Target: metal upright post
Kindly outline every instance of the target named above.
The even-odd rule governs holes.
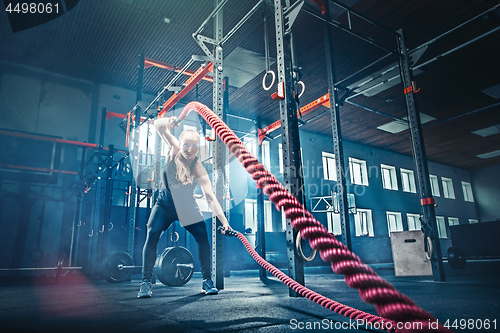
[[[224,210],[227,221],[231,224],[230,211],[231,203],[229,182],[230,180],[229,167],[229,163],[231,155],[229,151],[225,151],[224,169],[225,171],[224,177],[225,181],[224,188],[224,204],[225,208]],[[229,78],[224,76],[223,81],[223,109],[224,111],[223,116],[223,120],[225,124],[227,121],[227,115],[229,112]],[[227,261],[226,252],[227,241],[227,237],[223,237],[223,247],[225,262]],[[230,277],[230,272],[229,268],[225,264],[224,271],[224,277]]]
[[[412,71],[410,64],[408,52],[406,47],[402,29],[397,31],[397,45],[399,53],[399,65],[400,73],[403,85],[408,115],[412,144],[412,148],[422,208],[422,213],[424,217],[424,221],[430,232],[432,244],[432,251],[431,258],[433,277],[435,281],[445,281],[445,276],[440,243],[437,228],[434,203],[430,184],[427,160],[420,118],[414,93],[414,87]],[[427,236],[425,240],[427,243]]]
[[[257,196],[257,239],[258,245],[256,249],[257,253],[263,258],[266,259],[265,234],[264,209],[264,194],[262,189],[258,189]],[[262,144],[258,144],[259,141],[258,136],[258,130],[257,130],[255,139],[257,143],[257,156],[263,163],[263,151]],[[259,275],[261,280],[266,278],[266,271],[263,267],[259,267]],[[258,116],[256,123],[257,129],[261,128],[261,120]]]
[[[89,274],[90,278],[95,278],[99,270],[99,266],[97,254],[98,241],[101,211],[101,194],[102,172],[102,167],[100,163],[99,164],[97,172],[97,177],[95,185],[95,193],[94,208],[91,226],[90,243],[90,257],[89,255],[90,263],[90,270]],[[102,151],[99,147],[98,155]]]
[[[158,132],[155,131],[155,166],[154,170],[153,189],[152,205],[154,206],[159,195],[161,178],[161,157],[162,159],[161,152],[162,140],[158,133]]]
[[[215,46],[213,58],[213,110],[222,120],[224,116],[223,83],[223,48],[219,43],[223,38],[223,9],[221,8],[214,17],[214,32]],[[224,289],[224,272],[223,249],[223,236],[216,230],[221,223],[214,214],[212,221],[212,277],[215,283],[216,288],[220,290]],[[219,203],[223,203],[223,189],[225,153],[225,147],[220,138],[216,137],[214,144],[213,161],[213,183],[214,193]],[[214,0],[214,6],[216,7],[223,1],[219,0]]]
[[[346,181],[346,173],[343,146],[343,142],[340,123],[340,112],[338,102],[337,90],[335,86],[336,77],[333,47],[333,38],[331,28],[326,20],[323,24],[324,30],[324,37],[326,57],[327,70],[329,91],[330,109],[332,128],[333,146],[335,155],[337,175],[337,191],[339,199],[339,206],[342,234],[342,242],[346,245],[349,250],[352,250],[351,241],[349,215],[349,210]],[[324,15],[327,20],[330,21],[329,1],[325,1],[325,7],[326,11]]]
[[[139,152],[140,122],[141,116],[141,108],[137,104],[134,110],[134,122],[132,134],[132,143],[130,149],[130,161],[132,169],[130,196],[130,203],[129,207],[130,211],[129,218],[128,243],[127,252],[134,258],[135,232],[138,195],[138,185],[135,180],[136,175],[138,178]],[[143,86],[144,64],[145,57],[144,53],[141,53],[138,58],[138,77],[136,102],[142,101],[143,93]]]
[[[280,108],[280,115],[282,127],[283,170],[284,186],[301,202],[303,201],[300,192],[303,188],[303,182],[299,168],[301,159],[300,156],[300,147],[298,127],[296,102],[294,96],[293,68],[292,67],[290,34],[284,32],[286,23],[284,19],[282,0],[274,0],[274,7],[277,51],[278,85],[282,85],[284,96],[279,102]],[[288,267],[289,276],[299,283],[304,284],[304,275],[303,262],[295,251],[295,243],[297,231],[292,228],[289,218],[287,221],[286,228]],[[293,297],[298,297],[301,295],[289,288],[289,295]]]
[[[108,154],[106,162],[106,184],[104,209],[103,224],[103,236],[102,255],[103,259],[107,254],[107,241],[108,235],[109,225],[111,218],[111,209],[113,197],[113,172],[114,156],[115,150],[113,144],[110,144],[109,147]]]

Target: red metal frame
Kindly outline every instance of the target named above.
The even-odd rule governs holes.
[[[300,113],[298,111],[297,115],[300,116],[301,113],[302,116],[312,111],[320,106],[324,106],[330,108],[329,94],[327,94],[300,108]],[[281,120],[279,120],[262,129],[258,129],[258,139],[260,145],[267,134],[277,129],[281,126]]]
[[[96,144],[64,139],[54,138],[42,136],[30,134],[16,132],[10,131],[0,130],[0,135],[5,135],[23,138],[33,139],[37,140],[53,142],[67,144],[75,145],[84,147],[93,148],[100,148],[104,150],[109,150],[109,147],[101,147]],[[115,149],[116,152],[127,153],[126,151],[117,150]]]
[[[48,172],[54,172],[68,174],[78,175],[78,172],[74,171],[63,170],[55,169],[50,169],[35,167],[22,166],[18,165],[0,164],[0,168],[18,169],[25,170],[35,171]]]
[[[169,110],[196,85],[199,81],[205,77],[207,73],[213,70],[213,63],[211,62],[205,67],[202,66],[186,81],[184,89],[179,92],[180,93],[175,93],[164,103],[163,108],[158,114],[158,117],[161,118]]]
[[[182,68],[166,63],[157,60],[151,59],[146,57],[145,60],[144,64],[144,68],[148,68],[153,66],[157,67],[162,68],[176,72],[181,72]],[[196,72],[195,72],[191,70],[188,69],[184,70],[183,74],[191,76],[195,75]],[[202,79],[210,82],[213,82],[213,77],[208,75],[207,75],[202,78]]]

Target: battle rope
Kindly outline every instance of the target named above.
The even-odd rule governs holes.
[[[308,239],[312,249],[318,250],[323,261],[331,263],[332,270],[337,274],[342,274],[348,286],[357,289],[363,301],[375,305],[375,309],[380,316],[405,324],[398,332],[452,332],[440,324],[438,328],[433,327],[437,319],[431,314],[420,308],[407,296],[399,292],[388,282],[376,274],[374,270],[365,264],[343,244],[328,232],[326,228],[309,213],[295,197],[285,189],[269,171],[250,153],[239,139],[221,119],[206,106],[198,102],[190,102],[185,106],[179,118],[184,119],[190,111],[194,110],[204,118],[247,171],[257,183],[257,187],[263,188],[263,191],[275,205],[278,210],[284,209],[285,215],[290,220],[293,228],[300,231],[303,238]]]
[[[396,322],[358,310],[335,301],[311,290],[289,277],[280,270],[261,257],[254,249],[244,235],[239,232],[232,230],[229,231],[225,231],[227,236],[235,236],[239,239],[256,262],[276,277],[286,285],[301,295],[334,312],[342,315],[346,317],[358,321],[356,322],[362,321],[363,325],[370,326],[366,323],[370,323],[372,327],[390,332],[394,332],[396,328]]]

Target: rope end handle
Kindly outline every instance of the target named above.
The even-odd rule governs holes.
[[[226,236],[230,237],[237,236],[238,234],[238,232],[234,230],[227,230],[225,233]],[[224,232],[224,227],[220,226],[219,225],[218,230],[221,234],[222,232],[223,230]]]

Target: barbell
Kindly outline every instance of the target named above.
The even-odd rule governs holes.
[[[181,286],[187,283],[192,277],[194,269],[194,260],[190,251],[183,247],[178,246],[166,248],[157,258],[155,264],[155,271],[158,278],[163,284],[171,286]],[[134,265],[132,257],[126,252],[119,251],[111,253],[103,262],[102,274],[106,281],[113,283],[123,282],[130,279],[132,273],[132,269],[143,267]]]
[[[465,268],[466,264],[466,260],[464,251],[460,248],[460,247],[456,246],[454,247],[450,247],[447,251],[447,257],[449,266],[454,269],[461,269]]]
[[[449,266],[454,269],[464,269],[468,260],[496,260],[500,259],[500,257],[496,255],[488,255],[470,256],[466,256],[465,252],[458,246],[452,246],[447,251],[447,258]]]

